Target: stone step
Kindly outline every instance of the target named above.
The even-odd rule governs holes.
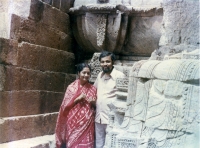
[[[53,0],[55,1],[49,0],[43,0],[44,2],[40,0],[28,0],[24,1],[15,0],[11,1],[3,1],[1,4],[2,12],[0,16],[0,21],[4,22],[0,27],[0,37],[9,38],[10,38],[10,33],[12,34],[10,30],[13,26],[18,26],[17,22],[15,22],[16,18],[13,18],[13,14],[20,17],[25,18],[25,23],[23,20],[21,25],[21,27],[19,32],[18,31],[15,33],[19,34],[17,33],[23,32],[24,35],[24,31],[28,29],[30,31],[26,32],[26,33],[30,34],[28,36],[34,36],[36,35],[31,35],[32,32],[33,34],[33,29],[39,30],[41,29],[45,31],[44,27],[45,28],[49,26],[50,27],[48,30],[52,31],[51,30],[50,28],[54,28],[61,31],[61,35],[63,39],[64,38],[62,33],[66,33],[64,35],[69,34],[67,35],[71,34],[69,15],[64,12],[68,12],[71,5],[71,1],[67,0]],[[39,33],[37,37],[39,37],[39,40],[43,39],[41,36],[42,33]],[[55,9],[55,5],[59,5],[59,9]],[[52,2],[52,6],[48,2],[46,1],[50,1]],[[40,29],[38,28],[35,26],[41,26]],[[52,39],[53,35],[52,37],[48,39]],[[31,23],[35,22],[35,24]],[[22,28],[25,27],[26,29]],[[43,26],[43,29],[41,27]],[[13,9],[8,9],[11,8]]]
[[[69,74],[57,72],[52,72],[48,71],[44,72],[37,70],[29,69],[13,66],[5,66],[0,64],[0,75],[1,73],[2,77],[0,77],[0,82],[4,82],[0,84],[0,91],[8,91],[31,90],[41,90],[48,91],[61,92],[65,92],[66,87],[72,82],[75,80],[75,75],[73,74]]]
[[[33,90],[27,91],[21,90],[23,91],[8,91],[0,92],[0,117],[5,117],[24,116],[33,115],[49,113],[58,112],[64,96],[64,93],[59,93],[47,91],[43,91]]]
[[[9,117],[5,118],[0,118],[0,143],[4,143],[14,141],[19,140],[36,137],[41,136],[54,134],[55,130],[56,123],[57,117],[58,112],[53,112],[55,113],[50,113],[34,115],[24,116]]]
[[[55,148],[55,135],[47,135],[43,136],[31,138],[15,141],[10,142],[1,144],[0,145],[1,148]]]
[[[128,95],[128,93],[127,92],[123,92],[117,91],[116,94],[117,98],[121,100],[126,100]]]

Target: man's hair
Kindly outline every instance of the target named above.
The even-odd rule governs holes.
[[[113,63],[115,60],[115,55],[111,52],[106,51],[102,51],[99,57],[99,60],[100,62],[103,57],[111,56],[111,59]]]
[[[86,63],[81,63],[75,66],[77,67],[76,70],[77,74],[81,72],[85,67],[89,68],[89,69],[91,73],[91,67]]]

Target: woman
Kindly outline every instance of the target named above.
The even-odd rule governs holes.
[[[96,88],[92,85],[89,82],[89,81],[91,70],[88,64],[82,63],[77,66],[77,73],[79,77],[79,78],[69,85],[66,91],[59,113],[56,126],[56,148],[60,148],[64,145],[68,148],[94,148],[94,122],[95,114],[94,116],[95,111],[93,106],[94,106],[96,99]]]

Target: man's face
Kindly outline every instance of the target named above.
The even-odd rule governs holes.
[[[111,59],[111,56],[107,56],[102,58],[101,57],[100,64],[104,73],[110,73],[111,72],[113,67],[113,63]]]

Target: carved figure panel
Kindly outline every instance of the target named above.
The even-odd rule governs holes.
[[[188,147],[195,148],[200,146],[199,140],[200,114],[199,116],[200,110],[199,102],[200,90],[199,81],[200,77],[198,72],[199,70],[199,61],[195,60],[197,54],[188,53],[187,57],[195,59],[170,59],[162,61],[151,60],[147,61],[140,61],[134,64],[130,71],[129,78],[127,101],[127,110],[125,111],[122,123],[118,125],[108,129],[108,134],[115,130],[115,141],[116,139],[115,147],[158,148],[175,148]],[[117,116],[115,112],[115,119]],[[109,144],[108,140],[106,144]]]

